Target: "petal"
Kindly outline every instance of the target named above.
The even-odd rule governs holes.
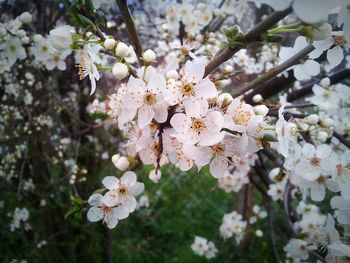
[[[311,144],[307,143],[303,146],[302,153],[303,155],[308,158],[312,158],[315,155],[316,151],[315,147]]]
[[[120,220],[123,219],[127,218],[129,214],[129,212],[127,208],[124,206],[123,205],[113,208],[112,212],[113,216],[114,217],[115,217]]]
[[[128,209],[129,213],[132,213],[135,209],[137,205],[137,202],[135,198],[136,197],[130,196],[125,200],[125,203],[124,204],[127,209]]]
[[[302,64],[301,64],[294,66],[294,77],[298,80],[306,80],[310,78],[310,77],[311,76],[306,73],[304,68]]]
[[[129,190],[129,193],[134,196],[138,196],[139,195],[143,192],[145,187],[143,183],[137,182],[131,186]]]
[[[316,155],[320,158],[325,158],[330,156],[332,152],[332,148],[328,145],[327,144],[323,144],[318,146],[317,147],[317,151]]]
[[[105,177],[102,181],[102,184],[109,190],[115,189],[118,188],[119,184],[119,179],[117,177],[113,176],[109,176]]]
[[[130,186],[136,183],[137,179],[137,177],[135,173],[131,171],[128,171],[124,173],[120,180],[121,184],[125,185]]]
[[[206,129],[210,131],[211,132],[220,132],[221,130],[224,126],[224,120],[223,116],[220,112],[216,111],[212,111],[207,114],[206,121],[205,120]]]
[[[313,60],[307,60],[304,64],[304,65],[306,72],[312,76],[315,76],[319,74],[320,72],[320,67],[319,63]]]
[[[162,123],[166,122],[166,121],[168,117],[168,112],[166,103],[163,103],[158,106],[159,107],[154,108],[155,111],[154,118],[158,123]]]
[[[311,188],[311,198],[314,202],[315,201],[319,202],[323,200],[325,196],[325,187],[322,185],[314,187]]]
[[[222,158],[215,158],[210,164],[210,171],[213,177],[218,178],[222,178],[224,176],[227,169],[227,160],[226,162],[222,161],[218,161]]]
[[[199,141],[200,137],[198,133],[193,131],[194,130],[189,130],[188,132],[184,133],[177,134],[176,137],[181,143],[188,144],[195,144]]]
[[[186,115],[188,115],[190,117],[199,117],[200,115],[201,106],[200,99],[195,97],[187,97],[183,102],[185,109]]]
[[[208,77],[202,80],[194,86],[196,96],[199,97],[206,99],[216,97],[217,95],[217,90],[213,82],[208,78]]]
[[[152,107],[151,107],[147,105],[142,105],[138,112],[138,125],[141,129],[145,127],[149,124],[150,124],[153,118],[155,113]]]
[[[94,206],[101,206],[103,204],[102,199],[103,196],[100,194],[94,194],[90,196],[88,200],[89,205]]]
[[[329,6],[326,4],[326,0],[295,0],[293,4],[293,9],[295,13],[299,18],[305,22],[312,24],[321,22],[326,20],[328,14],[328,10]]]
[[[203,78],[205,70],[205,65],[201,63],[191,62],[193,61],[187,61],[185,65],[185,79],[191,82],[196,83],[200,81]]]
[[[222,141],[225,135],[225,132],[213,132],[206,130],[208,131],[205,131],[201,132],[200,136],[199,145],[204,146],[211,146],[216,144]]]
[[[188,131],[191,126],[191,119],[186,115],[182,113],[177,113],[171,118],[170,123],[174,129],[178,132],[184,132]]]
[[[327,55],[327,59],[332,66],[333,67],[335,67],[339,65],[344,58],[344,56],[342,48],[339,46],[335,46],[335,47],[329,50],[328,49]]]
[[[97,207],[92,207],[88,210],[87,217],[90,222],[96,222],[102,219],[103,217],[103,215],[101,209]]]
[[[115,228],[118,223],[118,219],[116,215],[115,215],[112,210],[112,213],[105,216],[105,221],[107,224],[107,226],[110,230],[111,229]]]

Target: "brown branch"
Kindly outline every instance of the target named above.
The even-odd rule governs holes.
[[[257,25],[250,31],[245,35],[246,44],[247,43],[253,42],[261,40],[261,34],[274,25],[286,16],[292,12],[292,8],[288,8],[287,10],[275,12],[271,14],[264,20]],[[204,77],[208,76],[212,72],[218,67],[226,61],[230,59],[234,54],[238,52],[241,48],[237,47],[233,48],[226,47],[211,60],[206,66],[205,71]]]
[[[129,9],[127,5],[127,0],[116,0],[119,10],[123,20],[126,25],[127,33],[128,31],[129,38],[134,48],[140,65],[142,65],[143,64],[141,59],[142,57],[142,48],[138,33],[135,26],[134,22]]]
[[[295,55],[280,65],[277,66],[271,69],[267,72],[261,75],[257,78],[241,87],[231,95],[234,97],[236,97],[256,87],[262,83],[271,79],[289,68],[299,63],[300,60],[304,58],[311,52],[316,48],[314,46],[310,44]]]
[[[338,132],[334,131],[333,132],[333,136],[336,138],[344,145],[348,148],[350,149],[350,141],[348,140],[340,134]]]

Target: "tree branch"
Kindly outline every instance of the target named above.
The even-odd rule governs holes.
[[[127,33],[128,31],[129,38],[134,48],[140,65],[142,65],[143,64],[141,59],[142,57],[142,48],[138,33],[135,26],[134,22],[129,9],[127,5],[127,0],[116,0],[119,10],[123,20],[126,25]]]
[[[264,20],[257,25],[250,31],[245,35],[245,39],[247,43],[261,40],[261,34],[292,12],[291,8],[285,9],[287,10],[272,13]],[[228,60],[236,53],[241,49],[237,47],[233,48],[226,47],[213,58],[207,65],[205,71],[204,77],[208,76],[212,72],[223,63]]]
[[[335,131],[333,131],[333,136],[336,138],[344,145],[348,148],[350,149],[350,141],[343,137],[342,135]]]
[[[300,60],[304,58],[311,52],[316,48],[310,44],[295,55],[280,65],[277,66],[271,69],[267,72],[261,75],[257,78],[250,82],[244,85],[232,94],[233,97],[236,97],[256,87],[262,83],[271,79],[284,71],[292,66],[298,64]]]

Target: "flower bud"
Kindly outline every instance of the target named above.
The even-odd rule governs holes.
[[[257,229],[255,233],[257,237],[262,237],[263,236],[263,232],[259,229],[258,230]]]
[[[154,183],[158,183],[159,179],[160,181],[161,176],[161,172],[162,171],[158,170],[157,174],[155,168],[154,170],[151,170],[149,174],[149,179],[153,181]]]
[[[231,94],[227,93],[223,93],[218,96],[219,100],[222,104],[229,105],[233,100],[233,98]]]
[[[254,111],[259,115],[261,115],[266,116],[269,110],[267,107],[268,106],[262,105],[258,105],[254,107]]]
[[[112,72],[115,77],[117,80],[121,80],[128,76],[129,75],[129,71],[127,66],[125,64],[121,63],[115,63],[112,69]]]
[[[128,46],[124,43],[123,42],[119,42],[117,45],[116,50],[116,55],[122,58],[124,58],[128,56],[128,52],[129,50]]]
[[[179,76],[177,71],[175,70],[171,70],[166,73],[166,78],[169,79],[178,79],[178,75]]]
[[[328,138],[328,134],[324,131],[319,131],[317,135],[317,139],[321,142],[325,142]]]
[[[325,118],[327,119],[322,120],[322,125],[326,127],[330,127],[334,125],[334,121],[330,118]]]
[[[324,88],[326,88],[330,86],[331,84],[330,80],[327,76],[326,78],[323,78],[320,83],[320,85]]]
[[[263,96],[262,98],[261,94],[257,94],[255,95],[254,95],[252,99],[254,101],[252,102],[259,103],[263,101]]]
[[[32,16],[29,12],[25,12],[23,13],[19,16],[19,20],[23,23],[29,24],[29,22],[30,24],[32,20]]]
[[[232,73],[234,69],[233,68],[231,65],[226,65],[224,68],[224,73]]]
[[[33,41],[37,43],[38,43],[44,40],[43,36],[39,34],[35,34],[33,37]]]
[[[305,116],[305,121],[310,124],[313,125],[317,124],[319,120],[319,118],[317,114],[312,114],[308,116],[306,118]]]
[[[154,62],[156,58],[156,55],[154,51],[149,49],[147,50],[143,53],[143,58],[145,62],[150,64]]]
[[[115,48],[116,43],[115,39],[111,38],[109,38],[105,40],[104,43],[104,47],[109,50],[111,50]]]
[[[29,44],[30,40],[28,36],[25,36],[21,38],[21,42],[24,44]]]
[[[127,158],[123,156],[119,156],[118,154],[112,156],[112,161],[116,168],[117,168],[122,171],[128,170],[127,169],[129,166],[129,162]]]
[[[16,36],[20,38],[24,37],[25,35],[26,37],[26,32],[25,31],[21,29],[22,30],[18,30],[16,33]]]
[[[48,39],[51,44],[55,49],[60,50],[67,50],[72,43],[72,39],[71,34],[72,27],[67,25],[63,25],[65,26],[60,26],[50,31],[49,34]]]

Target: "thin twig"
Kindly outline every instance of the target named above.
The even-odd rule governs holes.
[[[271,79],[289,68],[299,63],[300,60],[304,58],[316,48],[311,44],[306,47],[280,65],[277,66],[271,69],[257,78],[250,82],[237,89],[231,96],[236,97],[256,87],[262,83]]]
[[[343,144],[348,148],[350,149],[350,141],[343,137],[342,135],[335,131],[333,131],[333,136],[336,138]]]
[[[286,16],[292,12],[292,8],[288,8],[287,10],[275,12],[270,15],[264,20],[257,25],[250,31],[245,35],[246,44],[247,43],[253,42],[261,40],[261,34],[263,33],[272,26],[281,20]],[[209,62],[206,67],[204,77],[208,76],[212,72],[218,67],[226,61],[230,59],[234,54],[238,52],[241,48],[237,47],[233,48],[226,47]]]
[[[143,64],[141,59],[142,57],[142,47],[137,30],[136,29],[134,22],[129,9],[127,5],[127,1],[125,0],[116,0],[119,10],[126,27],[129,37],[130,40],[134,48],[140,65],[142,65]]]

